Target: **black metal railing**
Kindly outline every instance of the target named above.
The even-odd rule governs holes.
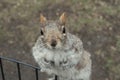
[[[18,80],[22,80],[21,77],[21,69],[20,65],[27,66],[27,67],[31,67],[33,70],[34,68],[36,80],[39,80],[38,73],[38,71],[41,69],[38,67],[36,67],[29,64],[18,61],[14,59],[4,57],[0,56],[0,66],[1,72],[2,80],[6,80],[5,74],[4,73],[3,60],[5,60],[15,63],[17,68]]]

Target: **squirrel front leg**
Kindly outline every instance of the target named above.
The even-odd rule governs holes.
[[[71,49],[70,50],[69,52],[68,50],[69,55],[67,56],[67,60],[66,64],[63,64],[64,67],[69,68],[76,66],[79,62],[81,62],[82,57],[84,49],[83,48],[82,43],[80,43],[79,39],[77,44],[77,42],[75,43],[73,43],[73,45]]]

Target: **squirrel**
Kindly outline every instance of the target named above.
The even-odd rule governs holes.
[[[57,80],[90,80],[91,76],[91,66],[92,64],[91,57],[90,53],[84,50],[82,41],[79,38],[72,34],[68,32],[66,28],[67,28],[66,23],[66,14],[64,11],[58,20],[47,20],[41,13],[40,18],[41,27],[40,30],[40,35],[37,40],[35,44],[32,48],[32,52],[35,60],[39,65],[41,69],[42,72],[46,72],[47,73],[49,77],[48,80],[55,80],[55,75],[57,75]]]

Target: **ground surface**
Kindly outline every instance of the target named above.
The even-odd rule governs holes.
[[[39,14],[42,13],[49,19],[58,19],[58,16],[63,12],[67,12],[68,18],[68,20],[67,25],[70,32],[80,37],[83,42],[84,48],[91,53],[92,57],[93,65],[93,69],[92,80],[120,80],[120,0],[28,0],[0,0],[0,56],[3,56],[12,58],[34,65],[38,66],[37,65],[34,60],[31,53],[31,48],[39,34],[40,25],[39,22]],[[6,80],[17,80],[17,79],[16,65],[12,63],[5,61],[4,62],[4,68],[5,70]],[[22,66],[22,79],[25,80],[34,80],[34,70],[29,70],[29,68],[26,68]],[[42,74],[41,75],[41,80],[45,79],[46,75]],[[0,75],[0,80],[1,80],[1,76]]]

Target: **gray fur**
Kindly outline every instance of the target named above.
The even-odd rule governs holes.
[[[53,77],[53,78],[49,78],[49,80],[54,80],[54,76],[54,75],[58,75],[58,80],[90,80],[91,70],[91,66],[92,62],[91,64],[90,54],[83,49],[83,45],[81,40],[77,37],[67,32],[66,35],[65,43],[60,45],[61,46],[55,49],[52,49],[46,46],[46,45],[42,39],[41,36],[39,36],[35,44],[32,49],[32,52],[34,57],[36,61],[39,65],[41,69],[41,71],[48,73],[48,75],[52,75]],[[53,28],[58,30],[57,27],[58,25],[52,23],[53,26],[56,27],[56,28]],[[52,27],[50,26],[49,28],[51,29]],[[49,30],[48,27],[47,30]],[[78,64],[79,62],[79,66]]]

